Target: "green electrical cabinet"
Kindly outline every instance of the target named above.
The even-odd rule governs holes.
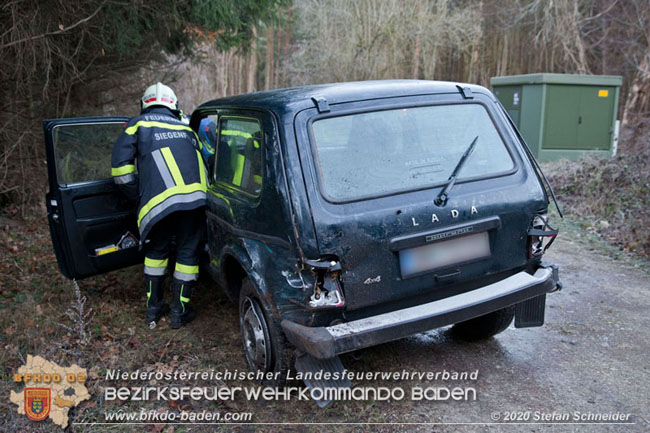
[[[604,76],[539,73],[534,74],[494,77],[490,81],[492,90],[508,112],[537,158],[544,161],[562,158],[576,159],[585,154],[608,156],[615,154],[618,136],[617,113],[620,88],[622,84],[622,76]]]

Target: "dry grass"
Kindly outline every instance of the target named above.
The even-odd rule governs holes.
[[[586,229],[599,234],[603,238],[623,250],[646,257],[650,256],[650,122],[629,129],[621,139],[624,152],[611,159],[585,157],[578,161],[560,161],[544,164],[544,169],[560,200],[565,213],[587,221]]]

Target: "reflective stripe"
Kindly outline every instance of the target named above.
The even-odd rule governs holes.
[[[144,262],[145,266],[153,267],[157,267],[157,268],[161,267],[166,268],[168,264],[168,260],[167,258],[163,259],[154,259],[146,257]]]
[[[186,194],[178,190],[182,187],[174,187],[167,190],[151,199],[141,210],[138,225],[142,234],[144,226],[145,228],[152,219],[164,211],[170,206],[181,203],[190,203],[197,200],[206,199],[205,186],[194,184],[184,186],[183,188],[190,188],[194,191]]]
[[[118,176],[113,177],[114,183],[117,184],[125,184],[130,182],[135,181],[135,175],[133,174],[128,174],[124,175]]]
[[[249,139],[253,138],[253,135],[247,132],[235,130],[221,130],[221,134],[223,135],[234,136],[240,136]],[[257,140],[253,140],[253,143],[255,148],[260,148],[259,144]]]
[[[176,270],[173,274],[173,278],[184,281],[194,281],[198,279],[198,274],[190,274],[177,271]]]
[[[174,278],[184,281],[193,281],[198,279],[199,265],[185,265],[177,262],[175,266]],[[183,300],[182,293],[181,291],[181,300]],[[190,302],[188,298],[186,302]]]
[[[175,184],[180,186],[185,184],[178,166],[171,151],[169,147],[165,147],[160,149],[166,163],[173,177]]]
[[[115,177],[116,176],[121,176],[126,174],[133,173],[135,170],[135,165],[131,164],[127,164],[120,167],[112,167],[111,170],[111,175]]]
[[[155,163],[162,178],[166,188],[170,188],[176,185],[173,180],[170,172],[159,149],[151,153]]]
[[[250,133],[242,131],[236,130],[221,130],[221,134],[223,135],[236,136],[240,136],[246,138],[251,138],[253,137]]]
[[[177,262],[175,265],[175,270],[183,273],[190,274],[198,274],[199,270],[199,266],[197,265],[185,265]]]
[[[144,272],[146,275],[155,276],[160,276],[164,275],[166,271],[166,267],[154,267],[144,265]]]
[[[232,183],[237,186],[241,186],[242,178],[246,159],[243,154],[238,154],[237,157],[235,173],[234,174]]]
[[[149,289],[147,293],[147,298],[146,307],[149,307],[149,301],[151,296],[152,288],[152,282],[150,279],[149,284]]]
[[[200,191],[205,193],[207,189],[206,186],[199,183],[193,183],[188,185],[176,186],[166,189],[166,190],[150,199],[140,210],[138,220],[138,225],[140,225],[142,220],[149,212],[152,209],[167,199],[175,195],[179,195],[188,194]],[[188,202],[186,201],[178,201],[181,202]]]
[[[253,178],[255,183],[259,185],[263,184],[262,183],[262,177],[258,175],[254,175]]]
[[[214,151],[214,147],[210,145],[207,141],[203,141],[202,143],[205,147],[207,151],[211,154],[213,154],[215,150]]]
[[[203,160],[200,152],[197,151],[198,162],[200,174],[200,181],[201,185],[206,185],[206,169],[204,163],[203,165]]]
[[[186,130],[190,132],[195,135],[194,131],[189,127],[185,125],[180,125],[154,121],[145,121],[141,120],[132,126],[125,129],[125,133],[129,135],[134,135],[137,131],[139,127],[145,127],[147,128],[156,127],[164,129],[177,130]]]
[[[182,283],[179,298],[184,313],[185,311],[185,304],[190,302],[190,299],[186,297],[183,296],[184,286]]]

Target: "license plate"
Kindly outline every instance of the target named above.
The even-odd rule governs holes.
[[[399,258],[402,277],[407,277],[424,272],[456,264],[491,256],[488,232],[484,231],[479,233],[439,242],[429,245],[403,250],[399,252]]]

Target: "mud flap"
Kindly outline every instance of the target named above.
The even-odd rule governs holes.
[[[327,359],[318,359],[304,352],[300,352],[296,357],[295,366],[296,370],[302,374],[305,378],[303,381],[309,390],[318,389],[322,390],[323,396],[327,395],[327,389],[333,389],[347,388],[351,387],[351,382],[347,377],[335,379],[327,378],[314,379],[317,378],[322,374],[322,376],[339,377],[343,376],[345,369],[339,357],[337,356]],[[330,404],[332,400],[324,399],[314,400],[319,408],[324,408]]]
[[[544,294],[537,296],[516,304],[515,309],[515,328],[538,327],[544,324],[546,294]]]

